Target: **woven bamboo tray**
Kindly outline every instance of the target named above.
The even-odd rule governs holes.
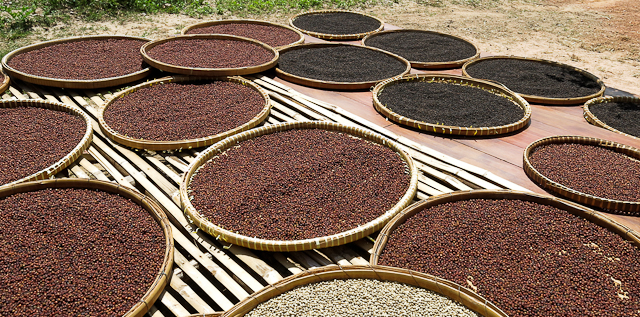
[[[148,38],[117,35],[96,35],[94,36],[84,36],[59,39],[38,43],[20,48],[9,53],[2,58],[2,66],[6,72],[15,79],[19,79],[31,83],[39,85],[63,88],[78,89],[96,89],[116,86],[128,83],[142,79],[149,75],[152,70],[148,67],[133,73],[121,76],[91,80],[81,80],[67,79],[43,77],[22,72],[11,67],[7,64],[12,58],[20,54],[57,44],[89,40],[126,39],[133,39],[148,42]]]
[[[596,126],[604,128],[611,131],[625,135],[632,138],[638,139],[640,136],[636,136],[625,133],[614,128],[608,125],[600,120],[591,112],[590,107],[595,104],[613,102],[629,103],[633,103],[637,105],[640,110],[640,98],[632,97],[621,96],[619,97],[600,97],[592,99],[585,103],[583,110],[583,115],[586,121]]]
[[[367,89],[384,80],[357,82],[340,82],[326,81],[302,77],[288,73],[277,67],[276,70],[276,75],[281,78],[287,81],[306,86],[317,88],[339,90],[354,90]],[[351,45],[352,44],[329,43],[307,43],[309,44],[304,44],[286,47],[280,50],[281,53],[285,53],[292,50],[299,49],[319,48],[322,47]],[[406,65],[406,70],[394,77],[401,76],[409,73],[411,69],[411,64],[405,59],[397,55],[376,48],[366,47],[369,49],[381,52],[397,59]]]
[[[344,266],[331,265],[323,267],[311,269],[284,279],[261,290],[240,302],[221,316],[228,317],[237,317],[246,315],[259,304],[295,288],[301,286],[325,281],[351,279],[372,279],[382,281],[390,281],[402,283],[426,289],[447,297],[458,302],[482,316],[490,317],[508,316],[496,306],[472,291],[457,284],[431,275],[399,268],[373,265],[369,266]]]
[[[263,251],[277,251],[281,252],[306,250],[324,248],[346,244],[364,237],[378,230],[397,213],[411,202],[416,193],[418,177],[417,169],[411,157],[401,150],[396,143],[386,138],[363,129],[343,125],[324,121],[304,121],[271,125],[253,129],[225,139],[213,145],[199,155],[189,166],[188,172],[184,174],[180,187],[180,196],[183,209],[196,226],[211,235],[232,244]],[[204,217],[195,209],[190,200],[189,188],[193,177],[200,167],[220,153],[236,145],[240,142],[268,134],[284,131],[292,129],[320,129],[348,134],[365,140],[383,145],[397,152],[408,166],[411,177],[409,188],[403,197],[390,209],[374,220],[361,226],[333,235],[301,240],[279,241],[244,236],[222,228],[213,223]]]
[[[410,61],[412,68],[429,69],[443,69],[456,68],[460,67],[467,62],[474,59],[479,57],[480,51],[476,45],[469,41],[460,37],[444,33],[433,31],[422,30],[412,29],[399,29],[397,30],[388,30],[370,34],[362,39],[362,44],[369,47],[366,43],[369,39],[391,33],[410,32],[421,32],[429,34],[433,34],[452,38],[469,44],[473,46],[476,51],[475,55],[464,59],[442,62],[434,62],[414,61]]]
[[[92,189],[115,194],[129,199],[143,207],[155,220],[162,228],[166,243],[164,254],[164,260],[155,280],[144,295],[123,317],[135,317],[144,316],[163,291],[172,272],[174,245],[171,226],[165,214],[157,203],[153,200],[144,195],[114,183],[104,181],[84,179],[55,179],[51,180],[37,181],[16,184],[0,188],[0,199],[14,194],[40,190],[50,188],[69,188]]]
[[[228,20],[209,21],[193,24],[186,27],[182,29],[181,34],[186,36],[189,31],[194,29],[203,28],[215,25],[228,24],[254,24],[270,26],[282,28],[292,31],[299,35],[299,39],[292,43],[286,45],[275,47],[275,49],[280,49],[291,45],[295,45],[300,44],[304,42],[304,35],[298,30],[288,26],[280,24],[267,21],[248,19],[232,19]]]
[[[531,107],[522,97],[503,86],[488,81],[473,79],[452,75],[439,75],[411,74],[406,76],[392,78],[379,83],[373,88],[373,101],[375,109],[394,122],[422,130],[436,133],[457,135],[474,136],[483,136],[503,134],[512,132],[520,129],[524,127],[530,122],[531,112]],[[505,98],[517,104],[520,108],[524,110],[524,116],[516,122],[507,125],[491,127],[470,127],[448,126],[424,122],[402,116],[394,112],[379,101],[378,97],[383,91],[385,87],[402,82],[408,82],[411,81],[424,81],[473,87],[484,90]]]
[[[464,76],[471,77],[466,71],[467,68],[476,63],[491,59],[512,59],[532,61],[558,66],[573,71],[580,73],[587,77],[596,81],[600,86],[600,90],[596,93],[587,96],[567,98],[552,98],[532,95],[518,94],[531,103],[535,103],[559,105],[565,105],[580,104],[594,98],[602,96],[606,88],[601,79],[594,75],[582,69],[565,64],[547,60],[523,57],[509,56],[492,56],[490,57],[484,57],[472,60],[463,65],[462,70]]]
[[[597,146],[606,148],[613,151],[624,154],[637,160],[640,160],[640,150],[635,148],[611,141],[595,138],[579,136],[551,136],[539,140],[532,143],[525,149],[523,157],[523,167],[526,174],[536,183],[543,188],[551,191],[563,197],[577,202],[584,205],[605,209],[629,212],[640,212],[640,202],[624,201],[603,198],[580,192],[553,181],[543,175],[534,168],[530,162],[529,158],[533,150],[537,147],[549,144],[573,143]]]
[[[252,82],[239,77],[224,77],[214,78],[176,76],[172,77],[168,77],[146,82],[117,93],[102,106],[98,109],[98,119],[101,129],[109,138],[118,143],[129,147],[156,151],[163,150],[189,149],[211,145],[227,137],[250,129],[256,126],[265,120],[269,115],[271,107],[270,99],[267,93],[263,89]],[[227,81],[240,84],[251,88],[260,93],[265,101],[263,109],[254,117],[249,121],[241,125],[230,130],[213,135],[195,139],[167,141],[158,141],[133,138],[119,133],[109,126],[104,119],[105,112],[116,100],[136,91],[155,85],[173,82],[176,83],[184,83],[201,81],[203,80],[216,80]]]
[[[0,93],[3,93],[9,87],[10,83],[10,78],[1,68],[0,70],[0,74],[1,72],[4,78],[2,82],[0,82]]]
[[[144,60],[150,65],[155,68],[172,73],[195,76],[213,77],[214,76],[232,76],[254,74],[270,69],[276,65],[279,57],[278,51],[271,47],[261,42],[251,39],[237,36],[214,34],[196,34],[192,35],[183,35],[162,39],[152,41],[142,46],[141,51]],[[257,44],[266,49],[273,52],[274,56],[272,60],[264,64],[245,67],[233,68],[196,68],[179,66],[165,63],[154,59],[149,56],[147,52],[157,45],[181,39],[210,39],[231,40],[249,42]]]
[[[7,184],[0,184],[0,188],[18,183],[35,180],[42,180],[50,178],[67,167],[79,158],[82,154],[91,144],[93,135],[93,131],[90,118],[84,112],[77,108],[66,105],[61,103],[42,100],[37,100],[32,99],[28,100],[20,100],[0,101],[0,108],[34,107],[66,112],[82,118],[86,124],[86,129],[83,137],[79,143],[71,152],[47,168],[33,174]]]
[[[295,29],[303,33],[317,38],[329,40],[354,40],[361,39],[368,35],[381,31],[384,27],[384,22],[376,17],[362,13],[345,10],[319,10],[317,11],[307,12],[296,15],[292,17],[288,20],[289,25]],[[358,14],[377,20],[381,25],[375,30],[369,32],[353,34],[334,34],[320,33],[302,29],[295,26],[293,22],[300,16],[316,14],[321,14],[324,13],[349,13]]]

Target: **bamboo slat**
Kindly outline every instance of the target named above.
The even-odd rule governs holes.
[[[6,90],[7,90],[10,84],[10,78],[0,67],[0,72],[3,77],[2,83],[1,81],[0,84],[0,94],[1,94]]]
[[[600,120],[591,110],[594,105],[602,103],[626,103],[635,104],[640,111],[640,98],[632,97],[621,96],[619,97],[600,97],[592,99],[585,103],[583,110],[583,116],[586,121],[596,126],[604,128],[611,131],[625,135],[632,138],[639,139],[640,136],[636,136],[622,132]]]

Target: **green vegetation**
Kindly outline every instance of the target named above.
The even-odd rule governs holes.
[[[357,7],[363,7],[376,4],[376,0],[253,0],[249,1],[245,0],[216,0],[215,5],[218,13],[221,14],[228,12],[239,15],[248,14],[262,14],[270,12],[279,11],[287,12],[293,10],[304,10],[313,9],[334,8],[345,9]]]

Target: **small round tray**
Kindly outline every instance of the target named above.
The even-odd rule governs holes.
[[[258,125],[269,116],[271,105],[269,96],[263,89],[252,82],[239,77],[227,77],[211,78],[195,77],[175,76],[155,80],[143,83],[120,92],[114,95],[110,100],[98,109],[98,121],[103,132],[111,139],[120,144],[134,148],[152,150],[156,151],[161,150],[186,149],[201,147],[213,144],[227,137],[250,129]],[[213,135],[195,139],[168,141],[158,141],[133,138],[119,133],[107,124],[104,118],[104,114],[108,107],[112,105],[114,101],[131,93],[154,85],[168,83],[172,82],[177,83],[182,83],[195,82],[212,79],[237,83],[253,89],[260,93],[265,101],[263,109],[253,118],[250,121],[243,124],[230,130]]]
[[[321,10],[315,11],[302,13],[294,16],[290,18],[288,22],[290,26],[297,30],[301,32],[317,38],[329,40],[354,40],[361,39],[370,34],[383,30],[384,26],[384,22],[376,17],[362,13],[345,10]],[[376,29],[369,32],[353,34],[334,34],[320,33],[302,29],[295,26],[294,21],[299,17],[307,15],[320,14],[324,13],[348,13],[357,14],[371,18],[378,21],[381,25]]]
[[[410,61],[412,67],[423,69],[445,69],[461,67],[464,63],[479,57],[480,51],[476,45],[465,39],[449,34],[432,31],[423,30],[405,29],[400,29],[396,30],[387,30],[370,34],[363,38],[362,42],[363,46],[374,47],[367,45],[367,41],[378,36],[383,36],[388,34],[408,32],[421,32],[427,34],[448,37],[452,39],[472,45],[476,51],[474,55],[464,59],[441,62],[414,61]],[[428,46],[423,49],[428,50]]]
[[[59,189],[68,188],[89,189],[107,192],[118,195],[131,200],[145,209],[154,219],[162,229],[166,244],[164,255],[164,259],[156,278],[147,291],[142,297],[123,317],[139,317],[144,316],[163,291],[168,282],[172,272],[174,245],[173,237],[171,227],[167,217],[160,206],[153,200],[144,195],[127,188],[114,183],[104,181],[84,179],[59,179],[27,182],[13,185],[0,187],[0,199],[14,194],[47,189]]]
[[[142,37],[138,37],[117,35],[97,35],[95,36],[84,36],[59,39],[38,43],[23,47],[13,51],[4,56],[2,60],[2,66],[7,74],[11,76],[15,79],[19,79],[34,84],[54,87],[76,89],[96,89],[116,86],[128,83],[142,79],[149,75],[152,70],[148,67],[133,73],[121,76],[91,80],[83,80],[67,79],[43,77],[22,72],[9,66],[8,63],[14,56],[31,51],[57,44],[89,40],[126,39],[132,39],[147,42],[151,40]]]
[[[452,75],[441,75],[411,74],[400,77],[392,78],[379,83],[373,88],[373,103],[376,110],[389,119],[394,122],[416,128],[422,130],[436,133],[471,136],[482,136],[502,134],[512,132],[520,129],[524,127],[530,122],[531,112],[531,108],[527,102],[520,96],[501,85],[482,80],[468,78]],[[516,122],[507,125],[492,127],[470,127],[448,126],[419,121],[399,115],[388,108],[379,101],[378,97],[387,86],[395,84],[399,82],[408,82],[410,81],[423,81],[450,84],[454,84],[472,87],[484,90],[505,98],[515,103],[524,110],[524,116]]]
[[[286,72],[277,67],[276,72],[277,76],[287,81],[302,85],[316,88],[340,90],[354,90],[367,89],[384,80],[382,79],[373,81],[355,82],[346,82],[326,81],[308,78],[303,77]],[[292,50],[301,49],[309,49],[336,46],[348,46],[363,47],[358,45],[334,43],[310,43],[292,46],[279,50],[283,54]],[[406,59],[391,53],[379,49],[367,47],[369,49],[389,55],[405,64],[406,68],[403,72],[393,77],[402,76],[409,73],[411,69],[411,64]]]
[[[453,282],[427,274],[400,268],[374,265],[368,266],[357,265],[345,266],[330,265],[323,267],[311,269],[286,278],[272,285],[266,287],[240,302],[221,316],[227,317],[244,316],[261,303],[291,290],[297,287],[324,281],[351,279],[372,279],[382,281],[389,281],[402,283],[429,290],[458,302],[482,316],[491,317],[508,316],[493,304],[472,291]]]
[[[227,138],[215,144],[202,153],[190,165],[188,171],[183,177],[180,187],[180,197],[185,214],[201,229],[211,235],[233,244],[257,250],[282,252],[289,251],[297,251],[324,248],[345,244],[362,238],[380,229],[391,218],[411,202],[417,190],[417,180],[418,176],[417,169],[410,156],[400,149],[396,143],[374,133],[361,129],[323,121],[303,121],[281,124],[271,125],[253,129]],[[235,146],[240,142],[268,134],[284,131],[293,129],[320,129],[338,132],[361,138],[367,141],[380,144],[394,150],[402,159],[407,164],[411,178],[407,192],[394,206],[372,221],[355,228],[333,235],[300,240],[291,240],[287,241],[271,240],[245,236],[222,228],[205,218],[191,203],[189,188],[193,177],[201,166],[220,153]]]
[[[215,76],[230,76],[254,74],[267,70],[275,66],[278,62],[279,54],[277,50],[261,42],[255,40],[237,36],[213,34],[197,34],[193,35],[182,35],[174,37],[156,40],[148,43],[142,46],[141,51],[144,60],[153,67],[168,72],[186,75],[210,77]],[[266,63],[259,65],[235,68],[196,68],[179,66],[165,63],[154,59],[149,56],[147,52],[157,45],[181,39],[211,39],[230,40],[248,42],[259,45],[267,50],[271,51],[274,55],[273,59]]]
[[[632,138],[638,139],[640,136],[636,136],[622,132],[608,125],[596,117],[591,111],[590,107],[595,104],[613,102],[628,103],[632,103],[637,104],[639,111],[640,109],[640,98],[632,97],[621,96],[619,97],[600,97],[592,99],[585,103],[583,110],[583,116],[586,121],[596,126],[604,128],[611,131],[625,135]]]
[[[551,191],[563,197],[585,205],[605,209],[622,211],[627,212],[640,212],[640,202],[614,200],[595,196],[578,191],[551,180],[536,170],[532,165],[529,158],[535,148],[541,146],[551,144],[573,143],[597,146],[606,148],[613,151],[624,154],[640,161],[640,150],[635,148],[611,141],[595,138],[579,136],[551,136],[535,141],[525,148],[523,158],[523,167],[526,174],[536,183],[543,188]]]
[[[0,93],[2,93],[6,90],[7,90],[10,84],[10,78],[1,68],[0,71],[2,74],[4,78],[2,82],[0,82]]]
[[[606,88],[601,79],[594,75],[584,70],[569,65],[547,60],[523,57],[509,56],[492,56],[490,57],[484,57],[472,60],[464,64],[462,68],[463,75],[467,77],[472,77],[467,72],[467,68],[477,63],[488,60],[504,59],[532,61],[559,67],[574,71],[583,75],[597,82],[600,86],[600,90],[596,93],[586,96],[566,98],[554,98],[541,96],[522,94],[516,91],[514,91],[524,98],[526,100],[531,103],[551,104],[558,105],[567,105],[584,103],[589,100],[603,95]]]
[[[296,33],[299,37],[298,41],[284,45],[273,47],[279,49],[287,46],[300,44],[304,42],[304,35],[299,31],[291,27],[284,25],[261,20],[243,19],[232,19],[230,20],[224,20],[210,21],[193,24],[186,27],[182,29],[181,34],[187,36],[189,31],[196,29],[208,27],[216,25],[233,24],[254,24],[275,27],[282,28]]]
[[[76,108],[61,103],[42,100],[28,99],[30,100],[20,100],[0,101],[0,108],[34,107],[66,112],[82,118],[86,124],[86,129],[82,139],[71,152],[47,168],[18,180],[5,184],[0,184],[0,188],[23,182],[37,180],[44,180],[50,178],[67,167],[79,158],[82,154],[91,144],[93,135],[91,120],[88,115]]]

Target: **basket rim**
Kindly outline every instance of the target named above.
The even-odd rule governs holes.
[[[401,77],[397,77],[386,80],[379,83],[374,87],[372,93],[374,106],[380,113],[394,122],[427,131],[443,134],[471,135],[476,136],[504,134],[518,130],[524,127],[530,122],[532,110],[530,106],[526,100],[516,93],[501,85],[488,81],[454,75],[426,74],[410,74]],[[400,115],[381,103],[378,97],[388,85],[405,82],[423,79],[432,78],[429,82],[438,80],[442,83],[449,84],[460,84],[471,83],[470,86],[476,88],[473,84],[477,84],[479,88],[485,90],[481,86],[492,89],[489,92],[509,99],[524,110],[524,114],[522,118],[517,121],[507,125],[488,127],[476,127],[478,128],[454,126],[440,125],[417,120]]]
[[[143,316],[158,298],[168,283],[169,276],[171,276],[173,263],[174,243],[171,225],[166,215],[160,206],[152,199],[140,193],[116,183],[98,180],[61,178],[62,179],[56,179],[26,182],[5,187],[0,187],[0,197],[5,197],[18,193],[36,191],[49,188],[59,189],[64,188],[91,189],[103,191],[129,199],[147,211],[154,219],[157,224],[161,227],[165,241],[164,259],[154,281],[147,290],[140,300],[123,315],[123,317],[136,317]]]
[[[595,104],[611,102],[619,102],[636,103],[640,108],[640,98],[635,97],[621,96],[608,96],[606,97],[600,97],[592,99],[586,102],[583,107],[583,115],[586,121],[596,126],[601,127],[614,132],[630,137],[634,139],[640,139],[640,136],[635,136],[621,131],[615,128],[610,126],[602,121],[591,111],[590,107]]]
[[[362,39],[362,46],[373,47],[366,44],[366,41],[377,36],[382,36],[391,33],[403,33],[414,32],[434,34],[452,38],[464,42],[473,46],[476,52],[473,56],[458,60],[438,62],[410,61],[412,67],[423,69],[438,69],[451,68],[461,66],[465,63],[479,57],[480,55],[480,50],[478,46],[465,38],[446,33],[429,30],[409,29],[398,29],[394,30],[386,30],[370,34],[366,36]]]
[[[223,24],[257,24],[262,25],[273,26],[283,28],[294,32],[300,36],[298,40],[292,43],[280,46],[274,47],[276,49],[280,49],[288,46],[295,45],[303,43],[305,39],[303,33],[289,26],[282,24],[268,21],[264,20],[248,19],[228,19],[226,20],[213,20],[192,24],[185,27],[181,30],[181,35],[187,35],[190,30]]]
[[[108,137],[118,143],[134,148],[152,150],[166,150],[187,149],[207,146],[217,142],[227,137],[252,128],[258,125],[265,120],[269,115],[271,107],[271,103],[270,98],[264,89],[252,82],[241,77],[232,76],[220,77],[170,76],[142,83],[115,94],[105,103],[98,110],[98,121],[101,129]],[[198,82],[200,81],[224,81],[236,83],[250,88],[258,92],[262,97],[264,101],[264,105],[260,111],[252,118],[247,122],[228,130],[216,134],[198,138],[167,141],[159,141],[140,139],[131,137],[121,134],[107,124],[104,115],[108,107],[112,105],[115,101],[129,94],[157,84],[172,83],[170,82],[181,83]]]
[[[0,93],[2,93],[8,89],[11,81],[9,75],[5,73],[1,66],[0,68],[0,72],[3,76],[3,80],[0,84]]]
[[[585,96],[565,98],[553,97],[548,97],[523,94],[516,92],[526,100],[533,103],[552,104],[560,105],[577,104],[583,103],[591,99],[602,96],[604,94],[606,87],[603,81],[598,77],[583,69],[566,64],[554,61],[542,59],[517,56],[499,55],[501,56],[491,56],[474,59],[467,62],[462,66],[462,70],[463,76],[474,78],[467,73],[467,68],[472,65],[486,60],[497,59],[510,59],[531,61],[548,64],[572,70],[577,72],[597,82],[600,86],[600,90],[596,93]]]
[[[330,247],[344,244],[354,241],[378,230],[397,213],[410,203],[417,190],[418,175],[416,166],[412,158],[393,141],[376,133],[363,129],[325,121],[301,121],[277,124],[252,129],[225,139],[215,144],[199,154],[189,166],[188,170],[183,176],[180,186],[180,196],[184,212],[192,222],[202,230],[227,242],[252,249],[267,251],[299,251]],[[191,203],[188,191],[195,173],[217,154],[243,141],[255,138],[263,135],[285,131],[292,129],[320,129],[344,133],[374,142],[391,149],[398,154],[407,165],[411,177],[408,188],[402,198],[398,200],[394,206],[383,212],[375,219],[367,223],[336,234],[299,240],[272,240],[245,236],[222,228],[212,222],[199,213]]]
[[[317,38],[329,40],[354,40],[361,39],[370,34],[378,32],[384,29],[384,22],[380,19],[371,15],[364,13],[347,10],[333,9],[329,10],[316,10],[304,12],[293,16],[288,19],[288,24],[293,28],[303,33]],[[322,33],[306,30],[296,27],[293,23],[298,17],[306,15],[318,14],[322,14],[324,13],[350,13],[357,14],[371,18],[379,22],[380,26],[374,30],[362,33],[344,34],[336,34]]]
[[[147,43],[141,47],[140,51],[145,61],[150,65],[161,70],[184,75],[207,76],[214,76],[245,75],[257,73],[271,68],[277,64],[279,57],[279,52],[274,48],[266,44],[253,39],[232,35],[210,34],[192,34],[188,35],[179,35],[172,37],[155,40]],[[184,39],[217,39],[249,42],[257,45],[273,53],[274,57],[268,62],[259,65],[231,68],[207,68],[187,67],[170,64],[151,58],[147,53],[147,51],[158,45],[168,42],[182,40]]]
[[[8,63],[12,58],[20,54],[46,47],[59,44],[89,40],[114,39],[127,39],[138,40],[148,42],[152,40],[142,37],[123,35],[89,35],[87,36],[79,36],[50,40],[29,45],[14,50],[7,54],[2,59],[1,64],[5,72],[17,78],[33,84],[38,84],[61,88],[84,89],[93,89],[110,87],[135,81],[144,78],[151,72],[151,68],[147,67],[141,70],[135,72],[120,76],[88,80],[45,77],[26,73],[9,66]]]
[[[503,311],[483,297],[465,287],[451,281],[428,274],[401,268],[377,265],[357,265],[341,266],[333,264],[327,266],[311,269],[288,277],[264,288],[246,298],[220,316],[227,317],[242,316],[260,304],[289,291],[296,287],[316,283],[322,281],[353,279],[371,279],[401,283],[428,290],[461,304],[467,308],[483,316],[508,316]]]
[[[635,159],[640,159],[640,149],[629,146],[616,142],[592,137],[564,135],[565,136],[553,136],[545,137],[533,142],[526,147],[523,153],[523,168],[526,174],[533,179],[536,184],[543,188],[548,189],[567,199],[576,200],[580,203],[590,206],[617,210],[621,211],[636,212],[640,211],[640,202],[626,201],[605,198],[581,192],[559,183],[552,180],[547,177],[534,168],[529,159],[532,151],[537,147],[550,144],[575,143],[603,147],[628,156],[632,156],[628,153],[635,153]],[[617,151],[619,149],[624,151]]]
[[[276,75],[281,78],[288,81],[307,86],[330,89],[345,90],[353,90],[369,88],[382,81],[390,79],[388,78],[373,81],[355,82],[343,82],[327,81],[303,77],[285,72],[276,65]],[[373,50],[390,56],[405,64],[405,70],[401,73],[390,78],[394,78],[408,74],[411,70],[411,65],[409,61],[398,55],[376,48],[353,44],[339,43],[305,43],[284,48],[280,50],[281,53],[285,53],[292,50],[298,49],[324,47],[339,46],[346,46],[362,48]]]
[[[90,117],[85,113],[76,107],[67,105],[63,103],[44,100],[30,99],[24,100],[4,100],[0,101],[0,108],[7,108],[6,105],[12,108],[21,107],[32,107],[41,108],[68,113],[83,119],[85,123],[85,131],[82,138],[76,146],[67,154],[44,169],[32,174],[6,184],[0,184],[0,189],[20,183],[29,181],[42,180],[50,178],[70,165],[78,159],[87,148],[88,150],[93,138],[93,130]]]

